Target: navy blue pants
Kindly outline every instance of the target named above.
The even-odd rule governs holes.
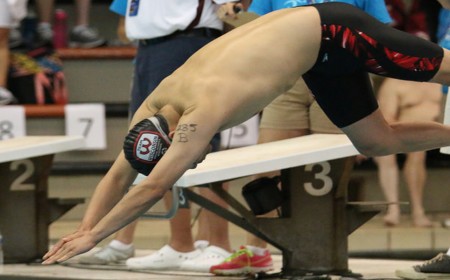
[[[160,83],[163,79],[170,75],[186,61],[189,57],[216,37],[212,35],[204,36],[196,34],[186,33],[181,33],[169,37],[157,39],[141,41],[139,44],[135,61],[135,66],[132,86],[130,106],[129,110],[131,118],[142,103]],[[213,139],[211,143],[213,147],[213,151],[217,151],[220,146],[220,135],[218,134]]]

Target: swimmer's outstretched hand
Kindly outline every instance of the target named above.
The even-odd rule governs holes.
[[[77,255],[81,254],[90,250],[95,247],[97,243],[94,240],[92,234],[88,231],[78,231],[67,236],[62,238],[57,244],[53,246],[51,250],[44,255],[42,264],[46,265],[63,262]]]

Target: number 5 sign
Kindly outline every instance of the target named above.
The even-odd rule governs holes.
[[[85,137],[86,143],[85,149],[89,150],[100,149],[106,149],[105,109],[104,104],[73,104],[65,106],[65,119],[66,135],[70,136],[81,135]]]

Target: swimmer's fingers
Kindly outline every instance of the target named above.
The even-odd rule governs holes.
[[[49,264],[60,263],[65,261],[75,256],[88,251],[95,247],[96,243],[90,234],[83,234],[81,233],[76,236],[77,237],[71,236],[65,240],[71,240],[69,241],[64,241],[65,238],[59,242],[63,242],[57,244],[58,246],[54,252],[52,249],[52,254],[48,254],[47,258],[45,260],[42,264]]]
[[[65,242],[62,238],[61,240],[56,243],[43,257],[43,260],[46,260],[50,258],[58,252],[61,248]],[[45,262],[46,261],[42,262],[45,263]]]

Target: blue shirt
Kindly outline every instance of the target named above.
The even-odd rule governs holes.
[[[122,16],[124,16],[126,15],[127,5],[127,0],[113,0],[113,1],[110,6],[110,10]]]
[[[342,2],[350,4],[355,6],[366,12],[379,20],[384,23],[391,23],[391,18],[386,8],[384,0],[253,0],[248,10],[249,12],[253,12],[259,15],[263,15],[271,12],[277,10],[299,6],[322,3],[327,2]]]

